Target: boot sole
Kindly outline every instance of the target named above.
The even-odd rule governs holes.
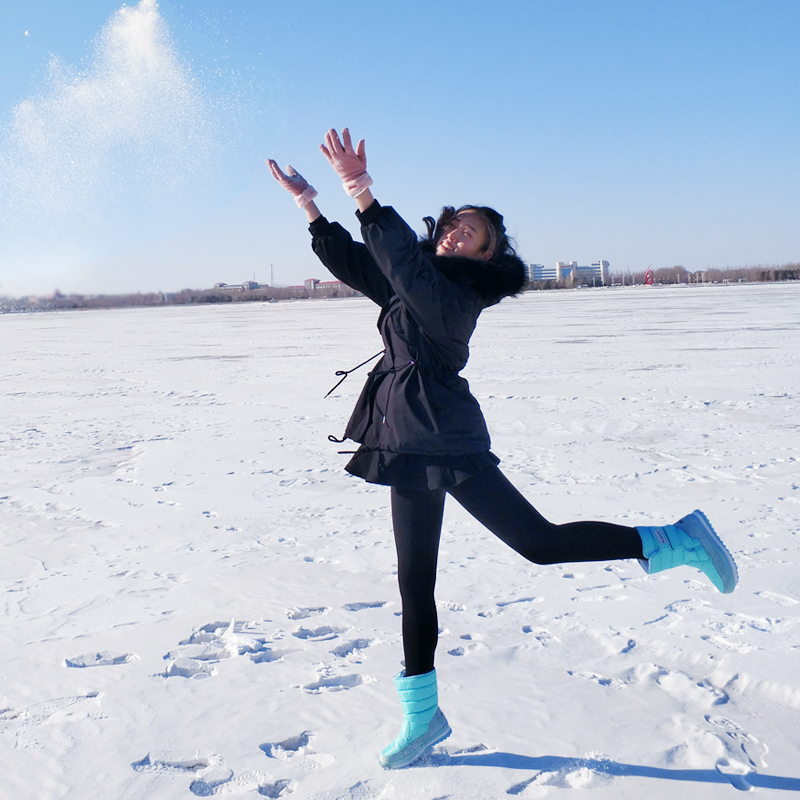
[[[383,756],[379,757],[379,762],[384,769],[397,769],[405,767],[411,764],[422,756],[427,750],[451,736],[452,730],[446,720],[444,726],[434,733],[430,734],[422,739],[414,748],[410,750],[401,757],[400,754],[393,759],[384,760]]]
[[[709,555],[723,585],[720,591],[724,593],[730,593],[734,591],[738,582],[738,569],[732,556],[716,532],[705,514],[701,510],[696,510],[674,524],[679,527],[689,536],[701,542]]]

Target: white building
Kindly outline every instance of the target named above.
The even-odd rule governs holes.
[[[563,280],[570,284],[574,283],[575,278],[575,274],[578,268],[577,261],[563,262],[559,260],[556,264],[557,279],[560,281]]]
[[[590,269],[595,270],[595,273],[601,278],[602,285],[606,285],[610,282],[609,277],[609,262],[605,260],[600,260],[600,261],[592,263]]]
[[[604,286],[609,282],[609,262],[604,259],[587,266],[580,266],[577,261],[564,262],[560,261],[556,263],[555,270],[549,271],[549,275],[555,273],[555,280],[562,280],[571,285],[578,283],[589,283]]]
[[[556,268],[547,268],[541,264],[528,264],[526,267],[526,282],[531,283],[537,281],[557,280],[557,273]]]

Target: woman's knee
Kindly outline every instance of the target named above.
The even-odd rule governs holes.
[[[539,565],[548,565],[554,563],[553,548],[559,537],[559,526],[548,522],[543,519],[529,525],[524,524],[511,526],[503,530],[495,530],[494,533],[506,544],[532,563]]]

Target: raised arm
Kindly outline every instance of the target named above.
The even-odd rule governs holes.
[[[465,331],[471,333],[481,308],[477,294],[447,278],[420,253],[416,235],[390,207],[380,207],[369,189],[373,182],[367,171],[365,144],[362,138],[354,148],[349,130],[343,127],[341,139],[335,129],[328,130],[320,149],[342,181],[345,192],[355,199],[366,245],[377,265],[396,293],[401,296],[424,332],[432,338],[465,358],[466,341],[460,338]]]
[[[298,206],[303,209],[310,224],[313,250],[329,271],[336,277],[382,306],[389,302],[394,293],[389,283],[375,263],[364,244],[353,241],[349,233],[337,223],[328,221],[321,213],[314,200],[318,193],[290,164],[284,173],[273,159],[266,159],[273,178],[293,196]]]

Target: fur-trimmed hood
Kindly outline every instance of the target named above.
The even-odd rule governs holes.
[[[524,286],[526,277],[524,262],[516,255],[503,254],[486,261],[458,256],[436,256],[435,251],[435,243],[428,238],[419,242],[420,249],[430,260],[437,269],[452,280],[467,282],[475,288],[488,306],[494,305],[505,297],[518,295]]]

